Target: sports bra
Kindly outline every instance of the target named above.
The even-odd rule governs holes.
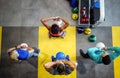
[[[54,37],[56,37],[60,36],[61,32],[59,32],[56,34],[54,34],[50,32],[50,35]]]

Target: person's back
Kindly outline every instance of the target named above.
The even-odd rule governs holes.
[[[58,52],[56,55],[56,57],[52,56],[52,58],[51,56],[52,62],[48,62],[45,64],[44,65],[44,66],[46,70],[47,71],[51,74],[56,75],[67,75],[71,73],[77,66],[77,63],[72,61],[70,61],[69,55],[64,56],[66,55],[62,52]]]
[[[99,48],[95,47],[91,48],[90,48],[87,50],[89,57],[97,63],[102,63],[102,58],[101,60],[102,55],[104,52],[104,50],[100,50]]]
[[[20,60],[26,60],[27,59],[29,54],[28,50],[24,50],[19,49],[15,50],[17,51],[19,55],[18,58]]]
[[[90,58],[98,64],[100,64],[104,63],[102,64],[107,65],[111,63],[111,59],[109,54],[105,51],[105,46],[103,42],[98,42],[100,43],[97,43],[96,47],[88,48],[86,55],[81,48],[80,51],[80,53],[83,57],[88,58]]]
[[[11,60],[15,60],[17,61],[21,60],[19,61],[29,59],[30,57],[37,56],[39,55],[40,51],[39,49],[36,50],[30,47],[25,43],[21,43],[21,44],[14,47],[10,48],[6,51]]]
[[[67,28],[69,26],[69,22],[63,18],[59,17],[49,17],[45,18],[42,18],[41,21],[44,26],[49,30],[49,38],[54,37],[60,37],[64,38],[66,34],[65,30],[64,32],[63,30]],[[46,22],[50,20],[53,20],[55,22],[51,25]]]

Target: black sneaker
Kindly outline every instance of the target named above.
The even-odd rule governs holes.
[[[40,52],[39,48],[36,52],[38,55]]]
[[[89,57],[88,53],[85,54],[81,48],[80,51],[81,56],[83,56],[85,58],[89,58]]]
[[[84,53],[82,49],[79,50],[79,51],[82,56],[84,57],[85,54]]]

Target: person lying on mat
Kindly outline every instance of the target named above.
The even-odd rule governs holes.
[[[15,60],[20,61],[21,60],[25,60],[29,58],[34,56],[38,56],[40,52],[40,50],[36,48],[32,48],[30,47],[25,43],[21,43],[21,44],[14,47],[10,48],[6,51],[9,56],[11,60]]]
[[[67,28],[69,26],[69,22],[63,18],[62,18],[58,16],[59,17],[50,17],[42,18],[41,21],[44,26],[49,30],[49,38],[54,37],[60,37],[64,38],[66,34],[65,30],[64,32],[63,30]],[[52,25],[47,23],[49,20],[53,20],[53,24]]]
[[[86,58],[90,58],[94,61],[99,64],[103,63],[104,65],[108,65],[112,62],[111,61],[115,60],[119,55],[120,57],[120,47],[108,47],[103,44],[105,43],[100,42],[98,43],[97,43],[96,47],[93,47],[88,49],[86,54],[84,53],[82,49],[80,49],[80,52],[82,56]],[[113,52],[110,52],[111,51]]]
[[[47,62],[49,63],[44,64],[44,66],[46,70],[47,71],[51,74],[56,75],[67,75],[71,73],[77,66],[77,62],[70,61],[68,54],[66,57],[63,52],[58,52],[56,55],[56,57],[52,56],[52,62]]]

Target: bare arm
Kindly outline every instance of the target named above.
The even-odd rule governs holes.
[[[27,47],[28,51],[30,52],[34,52],[34,49],[30,47]]]
[[[17,47],[14,47],[10,48],[6,51],[7,53],[10,52],[17,49],[15,48]]]
[[[66,19],[59,17],[59,19],[60,19],[65,23],[60,27],[62,31],[63,30],[66,28],[70,25],[69,21],[66,20]]]
[[[57,18],[55,17],[45,17],[47,18],[42,18],[41,21],[44,26],[49,30],[51,26],[52,25],[50,25],[46,22],[50,20],[55,20]]]
[[[7,52],[13,52],[11,53],[10,54],[9,56],[11,60],[15,60],[18,61],[19,59],[18,60],[18,55],[19,55],[16,51],[17,46],[10,48],[5,52],[9,53]]]
[[[57,64],[56,62],[49,62],[45,64],[44,65],[45,69],[48,71],[50,71],[53,67],[53,66]]]
[[[68,65],[71,69],[72,70],[73,70],[77,67],[77,63],[76,62],[68,61],[64,61],[64,63]]]

